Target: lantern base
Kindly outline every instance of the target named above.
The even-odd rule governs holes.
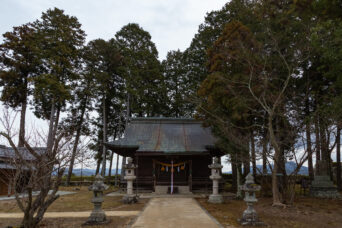
[[[122,198],[122,202],[125,204],[133,204],[138,202],[138,200],[139,196],[135,195],[126,195]]]
[[[256,212],[253,207],[253,205],[252,203],[248,203],[248,207],[243,213],[243,214],[242,218],[238,220],[241,225],[244,226],[265,226],[265,223],[259,220],[258,216]]]
[[[219,194],[215,195],[216,194],[211,194],[209,197],[209,198],[208,202],[211,203],[217,203],[215,204],[223,203],[223,196]]]
[[[88,219],[82,226],[88,226],[97,225],[106,224],[110,223],[111,220],[106,218],[104,211],[97,211],[95,212],[93,211]]]

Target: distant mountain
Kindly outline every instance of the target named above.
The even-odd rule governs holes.
[[[286,172],[287,174],[291,174],[296,168],[297,167],[296,163],[291,161],[292,162],[288,162],[285,164]],[[308,167],[304,166],[302,166],[299,171],[298,174],[303,175],[308,175]],[[257,165],[257,173],[261,173],[262,171],[262,165]],[[270,174],[271,174],[271,171],[268,165],[267,168],[267,173]],[[230,174],[233,172],[229,171],[228,174]],[[252,166],[250,169],[251,173],[252,171]],[[272,167],[273,169],[273,165],[271,165]]]
[[[78,169],[73,169],[73,172],[72,173],[77,176],[81,176],[81,171],[83,176],[90,176],[95,175],[96,171],[95,169],[83,169],[83,170],[76,168]],[[114,169],[112,169],[111,174],[114,175],[116,170]],[[110,174],[109,173],[109,169],[107,167],[106,171],[106,175]],[[65,170],[65,175],[67,175],[68,171],[68,169]],[[118,174],[120,174],[121,173],[121,169],[118,169]]]

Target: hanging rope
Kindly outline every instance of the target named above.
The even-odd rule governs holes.
[[[166,167],[170,167],[174,166],[172,167],[184,166],[187,162],[176,163],[174,164],[165,163],[157,161],[155,161],[156,163]]]

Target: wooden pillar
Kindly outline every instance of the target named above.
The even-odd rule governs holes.
[[[192,192],[192,160],[190,160],[189,163],[189,181],[188,179],[189,185],[189,191]]]
[[[130,158],[133,158],[133,165],[134,163],[137,167],[138,166],[135,170],[134,168],[134,175],[136,176],[135,180],[133,182],[133,186],[132,186],[133,188],[132,189],[134,193],[134,183],[135,181],[135,194],[138,194],[138,178],[139,180],[138,171],[139,167],[138,163],[138,157],[135,153],[134,158],[133,156]],[[127,187],[128,185],[128,181],[126,181]],[[126,170],[125,171],[126,173]]]
[[[12,194],[12,178],[9,178],[8,183],[8,187],[7,185],[8,189],[8,196],[9,198]]]
[[[156,169],[155,159],[153,159],[153,164],[152,177],[153,191],[155,191],[156,185],[156,172],[155,167]]]

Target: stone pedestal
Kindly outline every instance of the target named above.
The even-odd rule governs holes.
[[[125,168],[125,176],[124,178],[127,182],[127,190],[126,194],[123,198],[122,201],[127,204],[129,204],[136,203],[138,200],[138,196],[133,194],[133,182],[136,178],[135,173],[135,168],[137,168],[137,166],[133,164],[133,159],[129,157],[127,159],[127,163],[124,168]]]
[[[245,226],[261,226],[266,225],[261,221],[260,221],[256,212],[253,205],[257,202],[256,195],[255,197],[255,192],[260,190],[261,186],[255,185],[253,176],[250,172],[246,177],[246,181],[244,185],[240,186],[241,190],[245,191],[245,196],[244,201],[245,201],[247,205],[247,209],[243,212],[243,216],[242,217],[239,221],[241,225]]]
[[[323,198],[340,198],[341,196],[338,191],[337,188],[330,179],[330,177],[328,174],[328,170],[327,165],[325,161],[318,161],[316,165],[316,171],[314,179],[311,184],[310,191],[310,195],[314,197]]]
[[[219,161],[217,157],[215,157],[213,158],[213,162],[212,164],[208,166],[211,170],[211,174],[210,179],[213,180],[213,192],[209,197],[209,198],[208,202],[213,203],[221,203],[223,202],[223,198],[222,195],[219,194],[219,180],[221,179],[220,170],[221,170],[223,166],[217,161]]]
[[[85,225],[92,225],[105,224],[109,222],[106,217],[105,213],[102,209],[102,204],[104,200],[103,195],[103,191],[109,188],[108,187],[108,186],[104,184],[103,179],[104,181],[104,178],[98,174],[95,178],[93,185],[89,186],[88,190],[93,191],[94,195],[91,201],[94,205],[94,208],[91,214],[86,223],[82,224]]]

